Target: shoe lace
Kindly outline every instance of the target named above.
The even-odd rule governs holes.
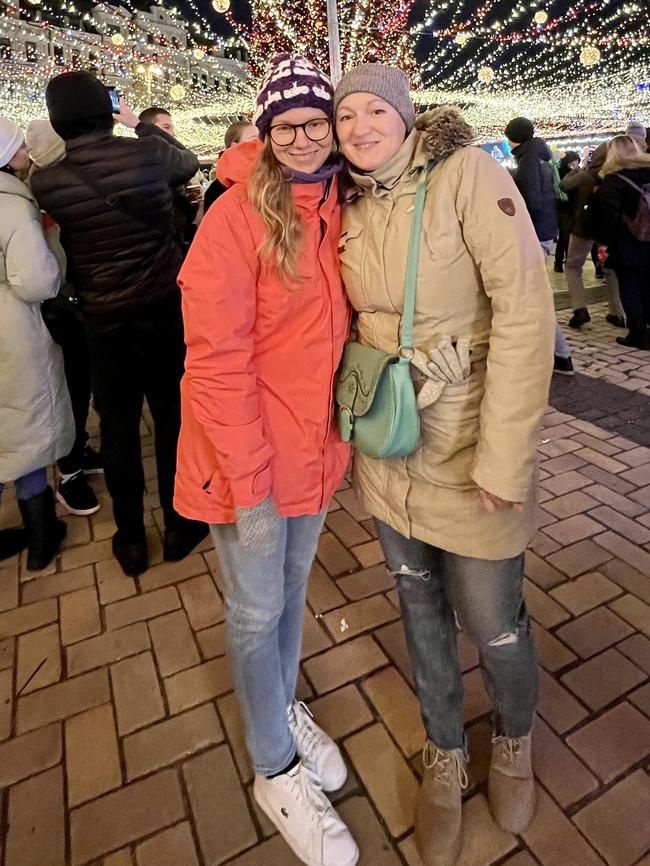
[[[307,706],[302,702],[297,702],[297,706],[304,712],[300,713],[296,712],[296,703],[290,709],[290,723],[294,730],[294,735],[298,751],[304,761],[311,762],[314,757],[314,751],[318,742],[319,737],[319,733],[315,726],[310,722],[313,716]]]
[[[332,808],[331,804],[322,791],[322,787],[317,777],[306,767],[302,765],[300,772],[292,778],[291,793],[298,804],[301,812],[306,815],[309,821],[315,825],[319,824]]]
[[[497,740],[503,758],[513,765],[521,751],[522,745],[520,738],[502,737]]]
[[[443,751],[428,741],[423,750],[423,764],[425,769],[433,771],[435,779],[445,786],[451,785],[452,773],[455,771],[461,790],[467,789],[469,782],[464,763],[458,751]]]

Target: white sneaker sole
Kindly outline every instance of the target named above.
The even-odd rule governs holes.
[[[276,821],[272,810],[263,800],[253,785],[253,792],[256,802],[271,822],[276,828],[294,854],[307,866],[328,866],[319,858],[311,858],[306,855],[301,853],[296,847],[293,840],[287,832],[283,824]],[[337,866],[356,866],[359,859],[359,850],[357,845],[353,858],[348,861],[337,864]]]
[[[61,495],[57,489],[56,495],[56,499],[66,510],[69,513],[76,516],[88,516],[97,513],[101,507],[99,503],[91,508],[87,509],[75,509],[70,506],[62,495]]]

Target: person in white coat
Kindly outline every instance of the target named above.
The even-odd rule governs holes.
[[[6,482],[14,482],[24,528],[4,530],[0,535],[0,558],[5,559],[28,547],[27,568],[32,571],[45,568],[56,554],[66,533],[66,524],[56,518],[53,491],[47,484],[46,467],[69,452],[74,441],[74,422],[65,380],[62,353],[49,334],[41,315],[40,302],[56,295],[62,282],[59,266],[45,239],[39,209],[28,188],[18,176],[30,166],[22,130],[11,120],[0,117],[0,495]]]

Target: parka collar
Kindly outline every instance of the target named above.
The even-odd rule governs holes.
[[[650,169],[650,154],[646,154],[640,153],[639,155],[623,159],[613,159],[606,162],[600,170],[600,176],[604,177],[609,174],[615,173],[627,170],[640,169]]]
[[[375,171],[367,174],[350,170],[350,175],[360,192],[371,189],[378,195],[385,194],[393,188],[405,172],[414,173],[430,162],[439,162],[450,156],[457,150],[473,143],[475,137],[473,131],[456,108],[446,106],[419,116],[416,121],[416,126],[407,137],[399,150],[381,167]]]
[[[109,130],[101,130],[92,132],[66,141],[66,152],[96,142],[113,137],[113,129]]]
[[[36,201],[33,196],[29,187],[16,176],[7,172],[0,172],[0,194],[5,194],[18,196],[29,201],[36,207]]]

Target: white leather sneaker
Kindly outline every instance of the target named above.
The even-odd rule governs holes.
[[[324,732],[315,722],[311,713],[304,703],[295,700],[288,710],[288,723],[296,744],[296,750],[304,765],[319,781],[324,791],[336,791],[343,787],[347,778],[347,768],[339,749],[331,737]]]
[[[255,798],[260,807],[273,823],[297,857],[309,866],[356,866],[359,855],[358,848],[351,834],[323,792],[319,782],[301,762],[290,771],[271,779],[261,776],[255,776],[253,789]]]

